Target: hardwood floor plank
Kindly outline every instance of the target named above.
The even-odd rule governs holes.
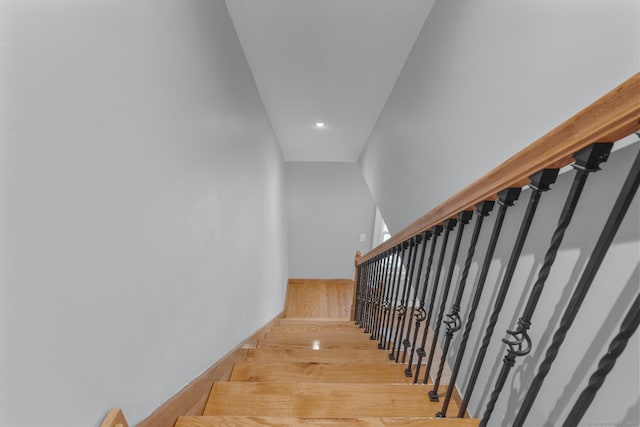
[[[427,396],[428,386],[424,385],[372,384],[290,383],[267,383],[227,382],[214,384],[211,394],[203,415],[279,416],[292,417],[382,417],[405,416],[432,417],[440,408],[440,404],[431,402]],[[457,404],[452,402],[449,409],[454,414],[457,410]]]
[[[338,383],[373,383],[406,384],[412,383],[413,378],[404,376],[403,366],[388,363],[384,361],[356,363],[351,362],[347,363],[292,362],[286,363],[242,362],[236,362],[229,381],[236,381],[293,383],[301,382]]]
[[[453,418],[437,419],[426,417],[394,417],[374,418],[370,417],[362,418],[314,418],[270,417],[228,416],[204,416],[200,417],[181,417],[174,427],[281,427],[311,426],[316,427],[391,427],[478,427],[480,419],[461,419]]]
[[[331,325],[338,326],[352,327],[357,329],[361,329],[354,321],[350,320],[333,319],[319,318],[305,318],[287,317],[283,317],[278,320],[277,325],[308,325],[327,326]]]
[[[366,336],[362,335],[342,334],[319,334],[291,333],[283,334],[269,333],[258,343],[258,348],[272,348],[276,347],[289,348],[295,348],[316,350],[329,349],[366,349],[377,350],[377,342],[371,340]]]
[[[272,361],[270,362],[303,361],[321,363],[338,362],[377,361],[382,361],[389,362],[386,351],[375,349],[343,349],[321,350],[301,349],[281,348],[276,347],[270,348],[251,349],[247,351],[246,361]]]
[[[328,325],[308,324],[280,324],[272,329],[272,332],[277,333],[330,333],[334,334],[339,333],[346,333],[351,334],[358,333],[362,335],[369,335],[364,333],[364,329],[359,328],[351,325],[329,324]]]

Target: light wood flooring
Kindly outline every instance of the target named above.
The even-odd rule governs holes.
[[[248,350],[246,360],[235,363],[229,381],[214,383],[202,416],[183,416],[178,419],[175,427],[254,426],[418,426],[469,427],[478,426],[479,420],[450,418],[434,418],[441,405],[430,401],[427,394],[431,385],[415,384],[403,374],[405,365],[388,360],[388,351],[377,349],[377,341],[372,341],[353,321],[325,316],[332,311],[321,306],[341,300],[339,313],[349,312],[352,290],[339,283],[332,289],[328,289],[326,282],[317,289],[306,289],[303,280],[288,289],[286,312],[296,315],[282,318],[259,342],[256,348]],[[449,414],[457,414],[458,404],[453,400],[449,407]],[[438,389],[444,396],[446,385]],[[308,283],[307,288],[318,283]],[[317,298],[324,293],[325,297]]]

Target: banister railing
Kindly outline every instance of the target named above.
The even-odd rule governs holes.
[[[447,219],[456,217],[459,212],[473,209],[476,204],[482,201],[497,198],[498,192],[510,187],[522,187],[528,184],[530,176],[545,168],[558,169],[573,163],[572,155],[595,142],[615,142],[640,129],[640,72],[602,97],[586,108],[495,168],[490,172],[465,188],[424,215],[360,258],[358,264],[363,263],[404,241],[437,225],[443,225]]]
[[[490,425],[491,416],[518,358],[529,355],[536,344],[528,331],[545,326],[548,337],[555,330],[550,344],[544,353],[538,348],[535,358],[528,361],[540,366],[530,384],[523,384],[526,391],[509,425],[523,425],[582,305],[640,185],[640,154],[637,140],[633,147],[635,160],[626,174],[623,185],[614,189],[618,197],[609,205],[610,213],[604,224],[589,224],[590,235],[599,236],[584,265],[577,263],[573,269],[579,277],[566,285],[565,301],[546,300],[544,304],[564,308],[558,324],[534,325],[541,298],[546,297],[545,285],[562,248],[565,235],[578,212],[581,197],[589,179],[609,158],[614,143],[640,130],[640,77],[639,73],[506,161],[365,255],[356,257],[356,287],[354,319],[396,363],[402,365],[406,376],[433,386],[429,394],[432,401],[442,401],[442,409],[434,415],[445,418],[460,377],[466,376],[457,417],[464,417],[482,368],[490,361],[486,355],[502,312],[539,205],[558,177],[559,169],[571,164],[574,170],[570,185],[558,220],[553,232],[538,269],[533,265],[530,286],[521,286],[522,298],[512,314],[517,322],[498,343],[504,356],[492,365],[495,376],[485,389],[486,404],[480,426]],[[564,421],[564,426],[577,426],[603,382],[638,327],[640,309],[637,289],[631,289],[635,301],[625,311],[612,313],[622,323],[618,332],[611,340],[595,371]],[[528,201],[517,232],[506,236],[502,225],[526,185]],[[503,274],[491,285],[489,275],[496,248],[501,240],[511,247]],[[486,306],[483,334],[472,329],[483,298]],[[454,359],[444,395],[439,388],[450,356]],[[488,217],[489,239],[482,239],[483,222]],[[476,344],[472,355],[466,353],[472,338]],[[438,342],[442,346],[439,364],[435,356]],[[493,287],[488,303],[485,289]],[[430,350],[426,351],[428,336],[431,340]],[[460,272],[453,282],[454,270]],[[474,261],[479,267],[472,273]],[[553,419],[553,426],[561,421]]]

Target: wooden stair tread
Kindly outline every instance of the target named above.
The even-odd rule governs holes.
[[[282,426],[286,427],[305,426],[328,426],[381,427],[435,427],[439,426],[446,427],[478,427],[480,419],[465,419],[451,418],[435,419],[431,417],[391,417],[375,418],[371,417],[353,418],[305,418],[283,417],[261,417],[239,416],[184,416],[177,419],[175,427],[223,427],[264,426],[273,427]]]
[[[375,349],[327,349],[321,350],[281,348],[262,348],[258,349],[248,349],[246,359],[248,361],[278,361],[282,362],[291,361],[302,361],[322,363],[323,362],[346,362],[369,361],[389,361],[386,351]]]
[[[281,317],[276,324],[286,326],[284,325],[308,326],[312,325],[317,326],[336,326],[349,327],[362,330],[355,322],[351,320],[311,318],[310,318]]]
[[[281,416],[288,417],[325,417],[329,418],[360,417],[392,417],[396,416],[431,417],[440,409],[441,404],[430,401],[427,395],[429,387],[425,385],[318,383],[262,383],[240,382],[221,382],[214,384],[203,415]],[[457,404],[452,401],[449,410],[454,414],[458,409]]]
[[[377,342],[369,339],[365,336],[346,334],[274,334],[268,333],[258,344],[258,348],[272,348],[276,347],[283,348],[293,348],[317,350],[326,349],[366,349],[377,350]]]
[[[296,340],[303,341],[311,339],[335,339],[339,341],[347,341],[351,339],[377,343],[377,340],[371,340],[369,335],[364,333],[359,330],[355,330],[351,332],[346,331],[339,334],[332,332],[324,332],[322,331],[318,332],[294,331],[284,332],[275,330],[265,334],[264,339],[267,339],[276,341],[291,341]]]
[[[315,349],[322,350],[352,349],[353,350],[372,350],[376,349],[373,345],[367,342],[359,342],[341,343],[333,341],[324,341],[321,345],[320,343],[316,346],[312,341],[305,343],[295,342],[283,343],[268,341],[260,341],[257,346],[258,349],[279,349],[300,350],[307,349],[311,350]]]
[[[265,334],[262,341],[272,342],[293,343],[302,343],[318,341],[323,341],[350,344],[352,342],[361,342],[373,344],[377,349],[377,340],[371,340],[370,336],[357,331],[349,333],[338,333],[340,334],[323,332],[279,332],[270,332]]]
[[[343,383],[360,383],[365,382],[370,383],[409,384],[413,382],[413,377],[406,377],[404,373],[404,365],[390,364],[384,361],[373,362],[353,363],[299,362],[280,363],[276,362],[269,363],[243,362],[236,363],[231,374],[230,381],[236,381],[293,383],[298,382]]]
[[[270,332],[285,333],[330,333],[334,334],[339,333],[347,333],[351,334],[358,333],[364,336],[370,336],[364,333],[364,329],[347,325],[333,324],[326,325],[310,324],[281,324],[274,327]]]

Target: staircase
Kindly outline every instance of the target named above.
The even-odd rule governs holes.
[[[624,216],[637,214],[637,193],[640,186],[640,153],[637,146],[640,133],[640,72],[422,216],[365,255],[356,254],[356,290],[352,280],[289,280],[284,316],[266,326],[220,360],[142,421],[141,427],[341,425],[372,426],[430,426],[561,425],[568,427],[591,424],[637,424],[637,389],[621,393],[614,381],[627,385],[637,370],[637,356],[621,356],[640,325],[640,295],[637,291],[637,256],[621,244],[637,241],[637,227]],[[107,417],[102,427],[127,427],[121,411],[114,408]],[[471,401],[482,420],[463,418]],[[528,199],[524,212],[513,209],[522,192]],[[635,142],[612,153],[614,142],[632,138]],[[490,233],[481,232],[484,221],[492,212]],[[466,373],[463,398],[457,395],[456,384],[460,385]],[[503,272],[492,278],[492,265],[503,266]],[[559,177],[560,168],[571,165],[574,170]],[[611,154],[615,163],[601,169]],[[503,221],[510,216],[514,222],[503,229]],[[434,384],[420,384],[425,374]],[[544,204],[559,208],[544,212]],[[605,379],[616,387],[607,391]],[[535,217],[539,204],[544,215]],[[449,418],[435,418],[436,413],[446,414]],[[601,403],[590,409],[596,397]],[[446,361],[454,359],[451,371]]]
[[[352,281],[336,281],[300,280],[289,282],[284,316],[264,337],[255,348],[248,351],[246,360],[235,363],[229,381],[214,383],[202,416],[183,416],[178,419],[175,427],[252,426],[457,426],[464,427],[477,426],[480,420],[449,418],[437,419],[434,414],[440,409],[440,404],[428,398],[429,385],[413,384],[412,379],[404,375],[404,365],[391,362],[386,351],[378,349],[377,344],[348,318],[354,290]],[[452,414],[459,409],[454,401]]]

